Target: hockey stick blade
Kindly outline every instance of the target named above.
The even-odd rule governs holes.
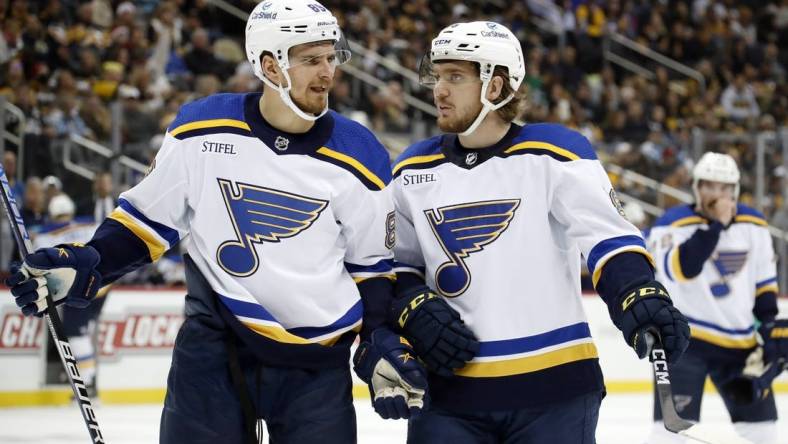
[[[63,327],[50,295],[46,295],[47,307],[44,317],[50,333],[55,344],[62,363],[68,376],[70,384],[93,443],[105,443],[104,439],[99,427],[92,404],[83,379],[80,374],[75,357],[71,350],[70,344],[62,333]],[[21,257],[25,259],[32,249],[32,244],[12,192],[3,166],[0,163],[0,182],[2,186],[2,192],[0,198],[2,205],[10,224]]]
[[[645,338],[649,351],[649,357],[652,365],[658,401],[662,412],[664,426],[669,431],[692,439],[705,444],[753,444],[752,442],[709,425],[693,423],[680,417],[676,410],[673,399],[666,353],[659,340],[656,332],[646,331]]]

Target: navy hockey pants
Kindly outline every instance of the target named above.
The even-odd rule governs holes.
[[[720,394],[731,417],[732,422],[751,422],[772,421],[777,419],[776,404],[772,390],[765,399],[746,406],[739,405],[733,402],[729,394],[721,389],[724,384],[740,374],[744,366],[744,362],[732,362],[724,363],[705,359],[701,356],[692,352],[692,345],[678,362],[669,366],[671,382],[675,407],[680,416],[688,420],[699,421],[705,381],[708,375]],[[654,412],[654,420],[662,421],[662,413],[655,393]]]
[[[86,308],[76,308],[64,304],[62,313],[63,333],[66,337],[73,337],[86,335],[90,333],[91,323],[97,322],[104,304],[109,294],[93,299]]]
[[[464,413],[449,412],[443,409],[432,407],[409,421],[407,444],[459,444],[463,443],[490,444],[594,444],[602,393],[597,392],[584,395],[565,401],[538,407],[507,411]]]
[[[250,441],[244,434],[242,408],[229,371],[225,331],[217,329],[197,316],[191,316],[186,319],[177,337],[167,384],[167,391],[160,427],[160,442],[170,444],[187,444],[212,443],[244,444]],[[352,384],[349,367],[315,370],[267,367],[260,364],[242,344],[238,344],[238,358],[257,417],[266,421],[272,444],[351,444],[356,442],[356,421],[351,392]]]

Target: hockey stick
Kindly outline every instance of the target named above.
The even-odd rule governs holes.
[[[748,440],[730,434],[713,426],[690,422],[680,417],[677,412],[674,404],[667,361],[667,357],[658,335],[656,331],[646,331],[645,337],[653,369],[658,400],[662,413],[664,426],[668,431],[682,435],[706,444],[754,444]]]
[[[104,439],[98,425],[93,407],[90,400],[85,383],[80,374],[77,363],[68,341],[62,333],[63,329],[62,323],[50,295],[46,295],[47,306],[44,316],[48,328],[68,377],[71,386],[93,443],[104,443]],[[12,192],[3,167],[0,163],[0,181],[2,185],[2,204],[9,221],[21,257],[25,259],[32,249],[32,244]]]

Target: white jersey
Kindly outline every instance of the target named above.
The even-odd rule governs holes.
[[[87,243],[96,231],[97,225],[93,220],[75,220],[70,222],[49,224],[43,226],[34,235],[32,239],[34,250],[41,248],[46,248],[65,243]]]
[[[530,124],[521,128],[515,125],[499,144],[483,150],[466,150],[456,145],[456,136],[437,136],[410,147],[395,163],[393,183],[397,218],[396,271],[418,273],[457,310],[481,343],[477,357],[456,373],[458,384],[490,383],[492,379],[517,382],[523,390],[545,391],[541,385],[548,381],[554,392],[533,398],[527,393],[521,394],[524,403],[547,402],[551,396],[578,396],[602,385],[597,356],[581,301],[581,255],[585,257],[596,284],[606,261],[615,255],[629,250],[649,256],[639,231],[623,217],[609,179],[585,137],[558,124]],[[500,385],[493,390],[489,385],[479,391],[492,392],[500,388],[501,396],[512,397],[513,385]]]
[[[751,208],[739,203],[736,217],[730,227],[721,231],[716,247],[697,276],[686,277],[679,256],[679,246],[686,241],[699,229],[708,229],[708,221],[693,211],[692,206],[684,205],[672,208],[656,221],[649,235],[649,248],[654,254],[658,269],[657,278],[664,284],[677,308],[688,318],[693,338],[724,348],[746,349],[756,346],[753,309],[758,296],[777,291],[776,264],[771,238],[762,215]]]
[[[387,185],[391,178],[388,154],[372,133],[360,125],[333,112],[317,120],[313,128],[305,134],[287,134],[273,129],[260,117],[259,94],[219,94],[185,105],[168,131],[148,176],[132,189],[120,195],[119,206],[109,217],[125,226],[146,243],[153,261],[178,241],[185,238],[187,252],[222,303],[244,325],[265,339],[285,344],[334,344],[340,336],[360,330],[363,309],[356,281],[381,276],[392,278],[393,205]]]

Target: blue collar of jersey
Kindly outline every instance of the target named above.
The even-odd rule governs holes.
[[[496,143],[487,147],[471,149],[462,146],[457,134],[446,134],[442,135],[440,143],[442,152],[449,161],[465,169],[470,169],[499,154],[512,145],[512,140],[522,131],[522,126],[512,123],[506,134]]]
[[[263,93],[249,93],[244,99],[244,117],[252,133],[274,152],[281,155],[292,154],[311,154],[324,145],[330,138],[334,128],[334,118],[331,111],[315,121],[312,128],[304,133],[297,134],[284,132],[273,127],[264,119],[259,110],[259,100]]]

